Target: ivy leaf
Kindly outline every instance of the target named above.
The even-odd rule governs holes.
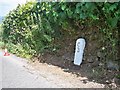
[[[113,10],[117,8],[117,6],[118,5],[114,4],[110,6],[109,10],[113,11]]]
[[[76,8],[81,8],[79,7],[83,4],[81,3],[77,3],[76,6]]]
[[[62,5],[61,9],[64,10],[65,10],[66,6],[67,5]]]
[[[71,18],[73,13],[69,8],[67,11],[68,16]]]
[[[108,22],[109,25],[113,28],[117,26],[118,21],[118,17],[113,17],[115,18],[109,18],[107,22]]]
[[[76,8],[75,13],[80,13],[80,9],[78,8]]]
[[[64,18],[65,20],[66,16],[64,12],[60,12],[59,15],[63,20]]]
[[[87,9],[91,10],[91,11],[95,9],[96,8],[94,3],[86,3],[86,5],[85,5]]]
[[[85,13],[80,13],[80,19],[85,19],[86,17]]]

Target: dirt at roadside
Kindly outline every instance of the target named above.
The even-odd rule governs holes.
[[[103,88],[106,87],[102,84],[97,83],[93,81],[89,81],[87,77],[84,77],[80,76],[82,77],[78,77],[76,76],[78,75],[67,72],[63,71],[66,69],[63,69],[57,66],[50,65],[46,63],[42,64],[44,63],[40,63],[36,61],[36,62],[32,63],[28,63],[33,66],[31,67],[34,67],[34,69],[39,71],[44,78],[45,78],[50,82],[55,83],[56,81],[56,84],[60,83],[62,85],[62,84],[67,86],[64,87],[73,88]],[[64,86],[60,86],[62,87]]]
[[[62,78],[67,77],[69,77],[70,81],[84,77],[88,79],[82,80],[85,84],[89,82],[92,82],[102,84],[107,88],[119,88],[120,86],[120,79],[116,78],[116,76],[120,73],[119,70],[116,69],[116,67],[112,69],[110,69],[105,65],[107,65],[105,61],[105,57],[104,53],[101,52],[101,48],[104,46],[101,42],[102,36],[99,31],[97,27],[93,27],[95,28],[88,28],[90,29],[84,28],[84,30],[81,29],[80,31],[62,31],[64,34],[61,39],[62,40],[56,39],[54,43],[61,47],[60,48],[58,51],[54,52],[50,52],[48,51],[43,55],[37,58],[37,62],[38,60],[40,64],[43,63],[44,63],[49,67],[50,65],[50,68],[55,66],[56,67],[49,70],[49,71],[61,76],[62,74]],[[85,38],[86,42],[86,44],[83,61],[81,65],[82,66],[75,66],[73,63],[74,53],[75,41],[81,37]],[[35,63],[35,66],[39,66],[36,68],[41,68],[38,63]],[[75,76],[75,78],[71,80],[71,75],[76,75]],[[71,32],[71,34],[69,36],[67,32]],[[70,75],[68,76],[63,76],[69,73]],[[58,67],[62,70],[59,71],[58,69],[57,71]]]

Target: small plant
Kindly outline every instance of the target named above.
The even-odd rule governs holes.
[[[120,75],[117,75],[116,78],[120,79]]]

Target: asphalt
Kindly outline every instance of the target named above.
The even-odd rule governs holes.
[[[0,77],[0,84],[1,82],[2,86],[0,86],[1,89],[1,87],[3,88],[55,88],[60,87],[55,84],[48,81],[47,80],[45,77],[41,76],[36,72],[28,70],[30,69],[25,67],[27,66],[27,63],[25,61],[20,58],[17,57],[13,55],[7,56],[3,56],[3,52],[0,52],[0,75],[1,79]]]
[[[3,88],[62,88],[60,89],[65,88],[103,88],[104,86],[104,85],[93,82],[83,83],[81,80],[85,79],[82,77],[77,78],[70,74],[71,73],[66,73],[64,72],[59,68],[54,67],[49,65],[39,64],[40,66],[40,70],[36,70],[31,64],[27,63],[27,60],[22,58],[17,57],[14,55],[10,54],[10,56],[4,56],[4,52],[2,51],[0,51],[0,89]]]

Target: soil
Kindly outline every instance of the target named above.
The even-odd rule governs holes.
[[[61,39],[57,39],[52,43],[58,44],[56,45],[60,46],[59,50],[58,50],[54,52],[45,51],[47,52],[43,54],[45,55],[39,55],[41,56],[37,57],[37,61],[39,61],[39,63],[45,63],[48,65],[52,65],[56,66],[60,68],[65,72],[67,73],[71,73],[75,75],[79,78],[80,77],[87,77],[88,82],[89,81],[93,81],[97,83],[103,84],[108,88],[120,88],[120,79],[116,78],[116,76],[120,73],[119,70],[111,70],[107,69],[107,67],[105,61],[105,57],[104,53],[101,52],[101,48],[105,47],[104,46],[101,42],[102,36],[100,33],[98,28],[97,27],[93,27],[88,29],[88,26],[86,29],[85,27],[83,31],[82,27],[80,30],[80,28],[75,31],[69,30],[65,30],[61,31],[62,36]],[[81,37],[85,38],[86,42],[86,46],[85,48],[83,61],[81,65],[79,66],[77,66],[73,64],[75,43],[78,38],[79,38]],[[69,32],[70,34],[67,33]]]
[[[46,63],[40,63],[37,61],[33,63],[30,63],[30,65],[28,67],[32,65],[32,67],[35,67],[31,70],[29,71],[36,71],[37,69],[38,73],[40,73],[41,76],[47,79],[48,82],[54,83],[61,87],[62,88],[103,88],[105,87],[104,84],[97,83],[93,81],[88,81],[88,78],[84,76],[83,77],[81,76],[78,77],[76,74],[68,73],[70,72],[65,72],[65,69],[58,67],[59,66],[50,65]]]

